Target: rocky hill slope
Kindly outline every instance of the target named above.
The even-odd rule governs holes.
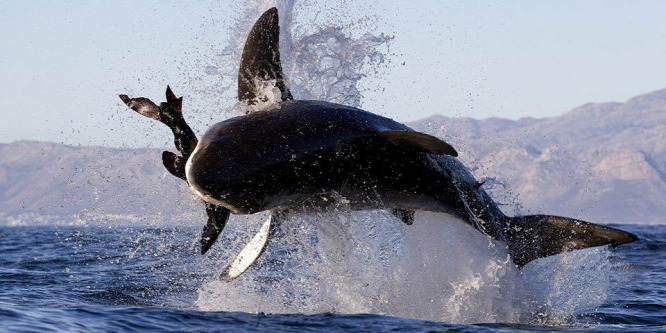
[[[524,211],[565,215],[600,221],[632,223],[666,223],[666,89],[632,98],[625,103],[586,104],[558,117],[539,119],[522,119],[515,121],[503,119],[479,120],[434,116],[411,124],[415,129],[436,135],[448,141],[461,152],[460,158],[472,169],[477,177],[491,177],[504,184],[506,188],[497,188],[492,192],[511,203],[516,196]]]

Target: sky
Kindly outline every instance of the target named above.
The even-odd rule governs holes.
[[[631,97],[666,87],[666,1],[394,1],[330,1],[297,2],[296,20],[302,25],[317,24],[322,18],[333,18],[353,34],[368,32],[392,35],[389,62],[376,76],[370,75],[360,83],[368,91],[363,94],[363,108],[403,122],[416,120],[435,114],[458,117],[487,118],[554,117],[588,102],[625,101]],[[244,5],[229,1],[198,1],[176,2],[154,1],[0,1],[0,144],[20,140],[52,141],[73,145],[98,145],[120,147],[169,146],[171,138],[168,130],[127,110],[117,97],[121,92],[162,101],[167,83],[185,97],[185,105],[211,105],[200,86],[205,68],[216,65],[217,55],[230,42],[229,30],[242,11]],[[207,120],[196,123],[195,132],[202,133],[209,124],[225,119],[224,114],[206,113]],[[368,17],[371,24],[360,24]]]

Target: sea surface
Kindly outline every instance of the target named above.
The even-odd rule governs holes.
[[[494,275],[492,288],[484,288],[481,280],[456,288],[457,275],[428,273],[431,281],[419,285],[420,273],[401,270],[400,276],[414,276],[413,285],[375,277],[381,289],[408,289],[445,300],[439,303],[420,296],[411,301],[414,308],[432,302],[435,308],[409,312],[396,305],[405,299],[398,293],[373,293],[372,277],[357,277],[364,282],[362,288],[341,297],[352,280],[326,280],[323,276],[304,278],[294,275],[301,272],[287,261],[273,260],[291,255],[311,266],[304,255],[295,253],[306,250],[307,242],[295,243],[283,236],[284,244],[290,244],[292,252],[281,250],[270,251],[245,274],[249,277],[237,286],[216,280],[227,258],[222,255],[202,256],[197,251],[199,228],[97,225],[81,226],[0,226],[0,332],[42,332],[55,331],[78,332],[105,331],[113,332],[246,331],[305,331],[310,332],[361,331],[372,332],[395,331],[424,331],[494,332],[515,331],[617,331],[666,332],[666,226],[628,225],[615,226],[639,235],[640,241],[614,249],[592,249],[593,255],[569,256],[577,265],[555,265],[558,259],[528,265],[523,272],[510,268],[511,274]],[[315,253],[317,264],[337,272],[353,258],[339,257],[334,261],[321,260],[324,252]],[[534,298],[522,305],[522,291],[537,283],[535,290],[548,290],[548,297]],[[314,247],[331,246],[323,241],[325,232],[321,231]],[[431,288],[433,281],[438,281],[454,288]],[[436,260],[449,260],[446,253],[440,253]],[[253,303],[254,310],[248,312],[244,302]],[[399,267],[389,261],[385,261],[393,271]],[[458,231],[458,238],[466,238],[464,230]],[[564,279],[565,283],[558,286],[557,279]],[[273,284],[279,292],[269,291]],[[272,280],[264,277],[272,271]],[[572,284],[582,285],[570,290]],[[336,304],[328,309],[325,304]]]

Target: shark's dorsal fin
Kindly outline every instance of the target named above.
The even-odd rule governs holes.
[[[408,146],[429,153],[440,155],[448,155],[456,157],[458,156],[457,151],[449,144],[436,137],[422,133],[413,131],[382,131],[377,133],[377,135],[396,145]]]
[[[238,76],[238,100],[249,105],[254,105],[276,99],[267,95],[272,93],[271,88],[277,87],[281,93],[280,101],[294,99],[286,86],[280,59],[279,40],[279,21],[277,8],[273,7],[265,12],[256,22],[250,32],[243,50]]]

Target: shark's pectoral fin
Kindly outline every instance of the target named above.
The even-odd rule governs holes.
[[[200,241],[201,247],[201,255],[205,254],[215,242],[225,226],[230,215],[230,211],[224,207],[206,203],[206,210],[208,217],[207,223],[203,230],[202,236]]]
[[[395,208],[391,210],[391,213],[407,225],[412,225],[414,221],[415,211],[413,210],[399,208]]]
[[[175,154],[169,151],[163,151],[162,156],[162,160],[163,164],[169,173],[183,180],[186,180],[185,170],[186,160],[182,157]]]
[[[233,280],[239,276],[248,269],[265,250],[269,241],[270,237],[274,234],[276,229],[279,224],[280,214],[276,213],[272,213],[266,221],[261,226],[258,232],[252,239],[241,251],[234,259],[231,264],[224,269],[220,276],[221,280],[228,282]]]
[[[383,131],[376,134],[379,136],[396,145],[403,146],[407,146],[429,153],[440,155],[448,155],[456,157],[458,154],[456,150],[449,144],[436,137],[422,133],[413,131]]]
[[[620,230],[587,222],[564,217],[545,215],[533,215],[529,216],[515,217],[510,218],[510,223],[507,229],[507,238],[508,249],[513,261],[517,266],[521,267],[533,260],[573,250],[599,246],[610,245],[614,247],[639,240],[636,236],[630,233]]]

